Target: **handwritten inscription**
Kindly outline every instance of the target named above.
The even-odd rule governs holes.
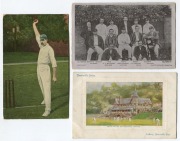
[[[146,133],[147,136],[170,136],[170,134],[168,133]]]
[[[77,74],[77,77],[95,77],[95,75],[93,74]]]

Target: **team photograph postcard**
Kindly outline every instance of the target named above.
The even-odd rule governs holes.
[[[170,69],[175,68],[176,53],[175,52],[176,43],[175,28],[175,3],[160,2],[158,3],[151,3],[145,2],[147,3],[74,3],[72,7],[72,25],[72,65],[73,69]]]

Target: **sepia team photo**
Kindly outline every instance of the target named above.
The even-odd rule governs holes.
[[[79,4],[81,5],[76,4],[74,10],[75,17],[74,20],[74,29],[75,27],[74,36],[74,41],[75,47],[73,48],[74,52],[74,59],[76,63],[79,62],[86,61],[87,65],[91,65],[90,61],[91,62],[97,61],[97,64],[103,61],[108,61],[122,62],[126,61],[131,62],[163,62],[165,61],[172,62],[172,67],[174,64],[175,52],[174,45],[172,45],[173,35],[172,20],[173,18],[172,5],[167,4],[161,5],[157,4],[135,4],[129,5],[131,4],[123,5],[117,4],[111,5],[107,5]]]

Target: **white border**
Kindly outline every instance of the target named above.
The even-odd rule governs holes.
[[[2,77],[3,73],[3,69],[0,70],[0,101],[0,140],[3,141],[37,141],[35,140],[42,141],[72,141],[72,113],[72,100],[73,92],[72,88],[73,84],[72,83],[72,78],[70,81],[70,120],[53,120],[55,121],[49,120],[19,120],[7,121],[3,119],[3,108],[2,103],[3,91],[2,87],[3,82]],[[0,35],[0,64],[2,69],[3,67],[3,54],[2,50],[3,42],[2,44],[3,38],[2,40],[3,35],[2,26],[2,14],[54,14],[64,14],[69,13],[69,23],[70,49],[72,45],[71,40],[72,23],[71,18],[72,20],[71,9],[72,3],[83,2],[81,3],[90,2],[109,2],[109,0],[68,0],[64,1],[58,0],[39,0],[41,1],[35,0],[0,0],[0,28],[1,26]],[[180,47],[179,49],[180,43],[180,20],[177,16],[176,23],[176,54],[180,54]],[[176,55],[176,69],[170,70],[166,69],[160,70],[156,69],[150,71],[152,72],[176,72],[180,73],[180,65],[178,61],[180,59],[180,55]],[[91,70],[91,72],[102,72],[100,71],[107,72],[132,72],[136,71],[141,72],[147,72],[150,70],[139,70]],[[176,2],[176,13],[180,13],[180,0],[153,0],[150,2]],[[72,64],[70,60],[70,79],[72,77],[73,72],[86,72],[86,70],[74,70],[71,68]],[[137,0],[114,0],[111,2],[137,2]],[[180,125],[178,121],[177,126],[177,132],[180,133]],[[149,0],[138,0],[138,2],[149,2]],[[82,139],[78,141],[91,141],[87,139],[82,140]],[[180,112],[180,108],[176,111],[178,112],[178,117]],[[179,133],[176,140],[180,140]],[[103,141],[106,139],[98,140],[92,140],[94,141]],[[122,139],[122,141],[128,141],[130,140]],[[158,140],[147,140],[150,141],[160,141]],[[180,97],[178,95],[178,101],[180,101]],[[71,49],[70,51],[70,57],[72,54]],[[180,84],[178,84],[178,88],[180,88]],[[107,141],[115,141],[110,139]],[[138,139],[134,141],[139,141]],[[167,141],[168,139],[162,141]]]

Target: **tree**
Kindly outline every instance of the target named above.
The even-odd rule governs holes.
[[[100,18],[104,18],[105,20],[105,22],[109,22],[112,18],[116,24],[117,23],[121,20],[122,20],[123,16],[128,16],[131,21],[135,18],[139,18],[140,22],[141,21],[148,17],[149,19],[150,17],[152,21],[163,21],[164,19],[164,17],[171,16],[171,10],[169,6],[167,5],[130,5],[132,6],[126,5],[76,5],[75,9],[76,9],[75,17],[76,25],[81,25],[87,22],[88,21],[94,22],[97,24]]]
[[[87,95],[87,99],[86,103],[87,103],[86,109],[89,114],[92,113],[100,113],[100,111],[106,111],[108,108],[109,107],[114,104],[116,98],[118,97],[127,98],[131,97],[131,95],[135,88],[135,83],[131,85],[118,85],[118,83],[111,83],[111,86],[106,86],[104,85],[102,86],[100,92],[99,90],[95,90],[88,94]],[[162,103],[162,83],[160,82],[156,82],[152,83],[148,82],[144,82],[137,85],[136,85],[137,87],[138,95],[143,98],[150,98],[153,104],[154,103]]]
[[[26,45],[31,43],[33,39],[35,39],[34,33],[32,28],[32,24],[34,19],[38,19],[39,21],[38,25],[37,25],[40,32],[45,34],[48,36],[48,40],[55,41],[61,41],[68,42],[69,36],[67,23],[68,21],[68,16],[64,17],[64,15],[5,15],[3,19],[3,34],[4,38],[3,39],[4,47],[4,51],[17,51],[16,48],[16,47],[20,50]]]

